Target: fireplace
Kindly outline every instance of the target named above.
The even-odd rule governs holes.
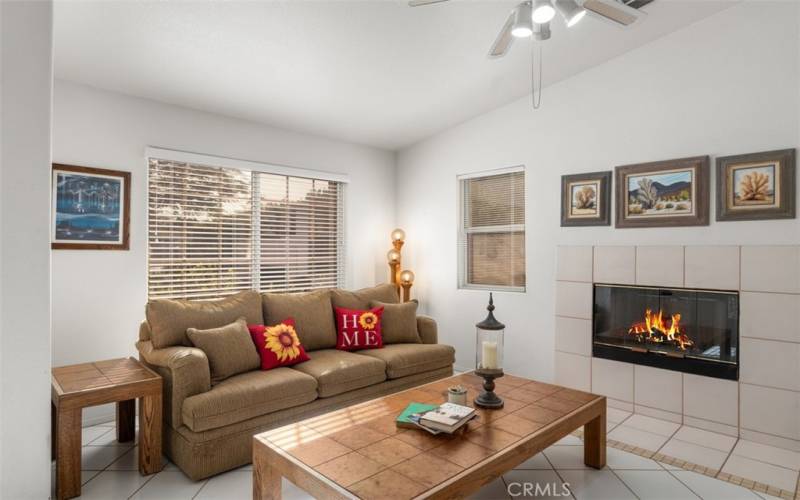
[[[595,284],[593,318],[593,356],[738,381],[739,325],[739,292],[707,290]]]

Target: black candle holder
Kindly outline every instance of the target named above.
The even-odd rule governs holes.
[[[474,373],[484,379],[483,386],[483,391],[473,401],[476,406],[488,409],[498,409],[503,408],[504,404],[503,400],[494,393],[495,385],[494,380],[503,376],[503,369],[488,369],[478,368]]]

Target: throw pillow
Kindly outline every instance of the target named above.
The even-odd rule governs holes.
[[[379,348],[383,347],[382,332],[382,321],[383,307],[378,307],[368,310],[350,309],[335,307],[338,332],[336,349],[351,351],[355,350]]]
[[[237,374],[258,369],[259,363],[258,354],[252,345],[245,318],[241,318],[232,323],[222,327],[204,330],[199,330],[195,328],[188,328],[186,334],[194,346],[202,350],[208,358],[211,375],[211,383],[215,384],[227,378]]]
[[[415,300],[409,302],[398,304],[388,304],[376,301],[371,301],[371,307],[382,307],[384,311],[382,319],[382,330],[383,340],[386,344],[407,343],[421,343],[421,339],[418,332],[416,315],[418,304]]]
[[[248,325],[252,341],[256,345],[261,361],[261,370],[268,370],[279,367],[290,366],[306,361],[310,359],[300,341],[295,328],[295,322],[293,318],[288,318],[273,326],[257,325]]]

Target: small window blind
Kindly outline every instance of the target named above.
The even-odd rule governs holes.
[[[268,291],[297,291],[342,286],[344,279],[343,238],[343,184],[338,182],[157,159],[150,159],[149,164],[148,191],[148,298],[177,298],[210,299],[249,289]]]
[[[459,232],[459,287],[464,288],[484,288],[516,290],[521,291],[525,289],[525,205],[524,169],[514,169],[500,173],[472,176],[460,179],[461,205],[461,218]]]

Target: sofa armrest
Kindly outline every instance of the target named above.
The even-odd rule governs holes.
[[[438,330],[436,321],[433,318],[425,316],[417,316],[417,327],[421,339],[424,344],[436,344],[438,340]]]
[[[177,430],[182,424],[181,414],[183,401],[188,397],[209,391],[211,387],[209,362],[204,352],[194,347],[177,346],[155,349],[150,341],[140,341],[135,343],[140,355],[140,359],[160,374],[164,379],[164,412],[170,425]]]

